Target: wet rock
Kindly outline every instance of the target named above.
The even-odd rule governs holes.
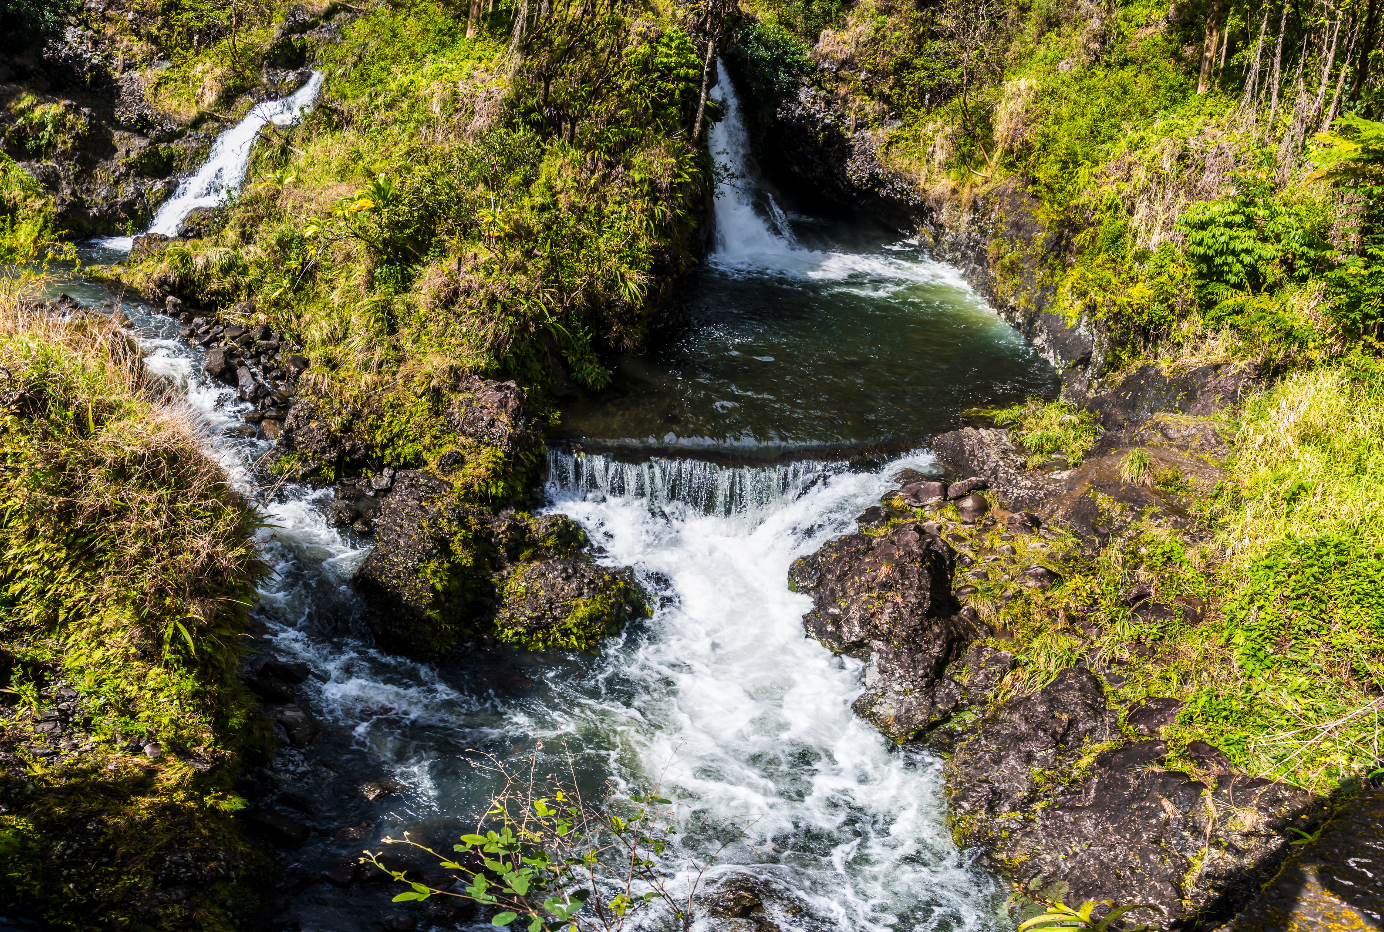
[[[246,423],[258,425],[264,418],[263,412],[257,411],[246,411],[241,416]]]
[[[256,808],[245,811],[243,818],[254,830],[276,846],[287,848],[298,848],[310,837],[311,831],[306,825],[287,816],[269,809]]]
[[[293,354],[288,356],[284,361],[284,367],[289,370],[295,377],[307,368],[310,364],[308,359],[300,355]]]
[[[277,441],[282,434],[282,421],[274,418],[266,418],[260,423],[260,428],[264,435],[268,440]]]
[[[289,791],[278,794],[277,803],[307,815],[312,815],[315,811],[315,807],[310,799],[300,793]]]
[[[253,400],[258,394],[259,386],[251,370],[245,366],[241,366],[236,369],[237,391],[240,398],[244,400]]]
[[[210,376],[218,378],[228,375],[234,370],[228,349],[221,347],[217,347],[208,352],[204,365],[206,373]]]
[[[293,684],[303,683],[311,674],[311,669],[307,663],[296,661],[289,661],[272,658],[265,661],[260,668],[260,674]]]
[[[831,649],[870,659],[866,692],[855,701],[854,710],[894,740],[907,740],[950,711],[938,703],[936,694],[942,672],[978,634],[974,621],[958,613],[949,589],[954,557],[951,547],[919,523],[898,524],[886,535],[853,534],[827,543],[814,554],[798,559],[789,570],[790,587],[813,598],[814,607],[804,618],[806,633]]]
[[[942,499],[946,494],[946,487],[944,483],[935,481],[917,481],[904,486],[899,493],[905,502],[913,507],[922,507]]]
[[[117,326],[123,329],[129,329],[134,326],[134,322],[125,314],[121,310],[117,310],[112,313],[111,321]]]
[[[556,648],[592,650],[605,638],[618,633],[630,619],[647,615],[651,598],[635,580],[631,568],[613,569],[578,559],[559,559],[521,565],[505,580],[495,621],[496,629],[501,640],[537,649]]]
[[[296,748],[308,747],[320,731],[320,725],[307,710],[296,704],[288,704],[278,707],[274,712],[275,719],[284,726],[291,744]]]
[[[291,702],[296,694],[293,684],[262,673],[247,680],[247,686],[262,699],[268,702],[277,703]]]
[[[162,756],[163,752],[162,745],[158,742],[152,741],[145,744],[143,748],[143,752],[145,756],[151,759],[156,759]]]
[[[387,795],[398,794],[404,792],[408,786],[397,779],[387,778],[381,780],[368,782],[360,786],[360,792],[367,800],[373,802]]]
[[[1016,534],[1037,534],[1042,525],[1040,517],[1030,512],[1015,512],[1006,519],[1006,526],[1008,530]]]
[[[165,301],[165,309],[167,314],[171,316],[176,317],[183,313],[185,309],[182,300],[175,296],[168,296]]]
[[[358,514],[353,503],[346,501],[334,501],[327,507],[327,523],[332,527],[337,528],[349,526],[357,519]]]
[[[499,383],[472,376],[464,376],[459,386],[466,394],[456,400],[446,415],[447,424],[460,435],[485,441],[499,448],[507,457],[534,446],[538,441],[537,435],[531,431],[524,407],[525,395],[514,381]]]
[[[1269,932],[1273,930],[1334,930],[1362,932],[1384,928],[1384,899],[1379,868],[1384,862],[1384,790],[1367,785],[1352,797],[1344,799],[1315,842],[1293,846],[1279,872],[1260,890],[1252,890],[1253,901],[1218,932]],[[1310,831],[1310,818],[1299,818],[1293,826]]]
[[[989,483],[987,479],[979,477],[973,477],[948,485],[946,491],[946,496],[953,500],[960,499],[974,492],[989,489]]]
[[[357,534],[366,535],[372,534],[374,530],[374,524],[369,518],[361,517],[350,526]]]
[[[989,512],[990,507],[988,502],[982,495],[971,493],[964,496],[955,502],[958,513],[963,523],[972,524],[979,520]]]
[[[1182,703],[1177,699],[1166,697],[1144,699],[1128,711],[1124,720],[1128,727],[1142,735],[1153,738],[1159,737],[1163,728],[1174,721]]]
[[[373,476],[369,481],[371,486],[375,491],[380,492],[388,491],[392,485],[392,480],[390,476],[382,475]]]
[[[855,519],[856,524],[862,529],[873,529],[887,524],[891,515],[879,506],[871,506]]]

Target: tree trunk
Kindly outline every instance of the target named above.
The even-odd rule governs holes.
[[[1288,3],[1284,2],[1276,47],[1272,76],[1271,101],[1270,114],[1268,124],[1271,128],[1274,122],[1278,105],[1279,88],[1281,73],[1281,61],[1284,35],[1289,8]]]
[[[1249,67],[1249,72],[1246,77],[1243,95],[1242,108],[1252,114],[1259,85],[1259,74],[1262,55],[1263,42],[1266,31],[1269,10],[1266,4],[1261,24],[1261,28],[1258,39],[1255,44]]]
[[[470,0],[466,35],[467,39],[472,38],[476,35],[476,23],[480,14],[481,0]]]
[[[1208,15],[1201,61],[1199,81],[1197,94],[1205,94],[1209,88],[1210,80],[1220,38],[1219,19],[1224,0],[1214,0]]]
[[[705,107],[709,89],[710,64],[715,47],[715,43],[712,37],[708,36],[706,53],[701,84],[701,92],[692,135],[692,141],[694,145],[699,143]]]
[[[1331,45],[1323,69],[1316,98],[1308,117],[1308,122],[1315,120],[1323,106],[1338,45],[1341,20],[1338,15],[1332,34]]]
[[[1351,100],[1358,100],[1363,89],[1368,72],[1370,52],[1376,47],[1375,32],[1378,20],[1379,0],[1370,0],[1368,5],[1360,52],[1355,67],[1355,74],[1350,94]]]
[[[1336,109],[1340,99],[1346,75],[1359,32],[1359,24],[1357,20],[1353,25],[1350,42],[1344,55],[1336,88],[1331,104],[1321,128],[1323,131],[1329,129],[1334,119]]]

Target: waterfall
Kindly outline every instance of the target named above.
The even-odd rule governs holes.
[[[217,136],[206,160],[194,175],[182,181],[174,193],[159,209],[146,232],[174,236],[185,219],[194,209],[217,206],[243,183],[254,142],[265,124],[285,126],[296,122],[313,105],[323,83],[324,73],[315,70],[302,87],[288,97],[255,105],[239,123]],[[129,251],[133,237],[106,237],[99,244],[109,248]]]
[[[716,259],[729,264],[766,263],[777,265],[798,251],[785,214],[771,195],[761,189],[751,168],[750,143],[739,100],[724,65],[718,62],[718,81],[710,95],[722,108],[722,119],[712,126],[709,136],[710,151],[721,160],[721,176],[716,187],[714,213],[716,228]],[[756,203],[761,205],[768,218],[762,217]]]
[[[548,456],[549,488],[554,496],[580,497],[588,501],[604,501],[607,497],[641,499],[657,510],[672,505],[684,505],[700,513],[724,516],[751,514],[764,511],[790,500],[827,476],[843,471],[845,464],[804,461],[761,467],[724,467],[698,460],[683,458],[654,458],[642,463],[623,463],[606,454],[575,454],[550,449]]]

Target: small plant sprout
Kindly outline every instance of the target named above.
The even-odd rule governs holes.
[[[1060,900],[1047,904],[1047,911],[1020,924],[1018,932],[1036,932],[1040,930],[1074,929],[1083,932],[1109,932],[1124,915],[1136,909],[1149,909],[1162,914],[1163,910],[1154,904],[1135,904],[1116,906],[1109,900],[1088,901],[1075,908],[1066,905]],[[1094,914],[1096,909],[1101,906],[1111,907],[1103,918],[1097,919]],[[1124,932],[1145,932],[1152,927],[1146,925],[1124,930]]]
[[[458,896],[495,911],[490,923],[500,928],[522,921],[529,932],[621,931],[635,915],[650,909],[665,910],[688,932],[692,929],[694,897],[704,875],[725,848],[745,834],[741,826],[705,861],[670,857],[677,829],[673,822],[673,802],[652,791],[646,795],[618,795],[611,790],[597,803],[583,797],[569,751],[564,775],[538,775],[540,742],[521,771],[512,770],[492,755],[471,764],[500,778],[502,784],[474,833],[462,835],[450,858],[407,837],[385,839],[386,844],[406,844],[437,857],[441,867],[453,872],[456,883],[450,890],[418,882],[380,862],[382,852],[365,851],[361,863],[371,863],[411,889],[394,896],[395,902],[422,901],[434,896]]]

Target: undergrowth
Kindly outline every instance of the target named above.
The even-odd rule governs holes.
[[[242,896],[233,884],[259,857],[229,816],[242,803],[230,791],[240,755],[264,750],[268,729],[253,713],[255,702],[238,680],[242,629],[263,564],[251,540],[257,520],[207,455],[188,418],[154,399],[134,343],[107,319],[79,312],[64,318],[22,299],[14,278],[0,297],[0,612],[2,698],[13,706],[0,775],[0,850],[6,857],[0,888],[49,920],[77,928],[112,921],[143,929],[230,928],[225,910]],[[89,715],[73,727],[86,741],[45,752],[41,735],[15,731],[52,708],[59,683]],[[183,900],[150,901],[145,894],[169,885],[176,854],[196,891]],[[166,751],[156,764],[138,766],[125,754],[153,741]]]
[[[1101,430],[1091,413],[1072,404],[1060,401],[1045,402],[1037,398],[1029,398],[1024,402],[994,411],[991,415],[996,423],[1005,426],[1012,426],[1014,435],[1028,455],[1026,463],[1030,468],[1049,463],[1055,455],[1060,456],[1064,467],[1079,465],[1087,452],[1099,437]]]

